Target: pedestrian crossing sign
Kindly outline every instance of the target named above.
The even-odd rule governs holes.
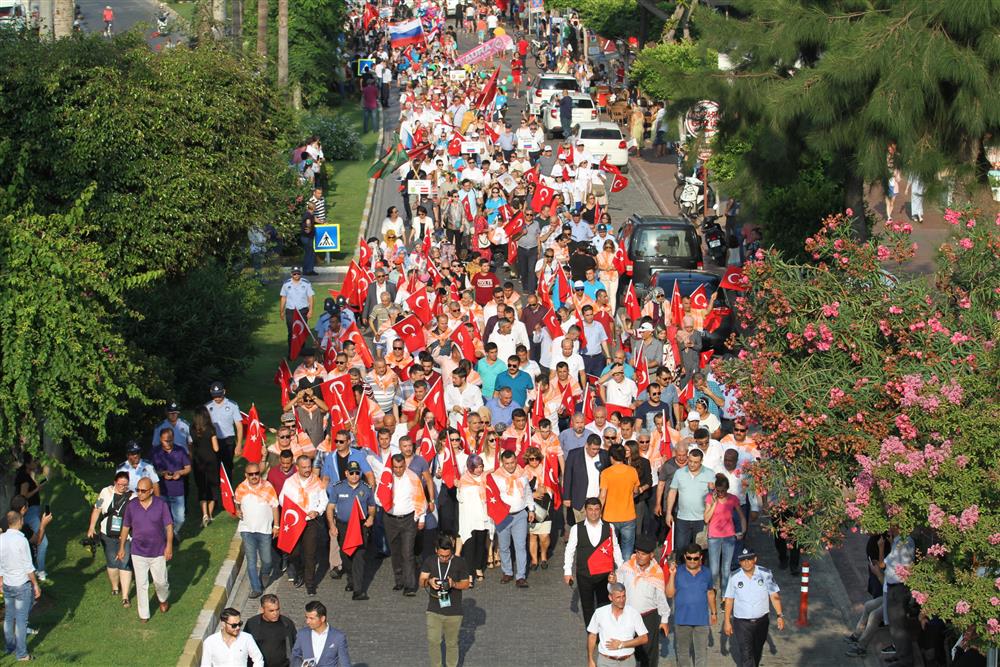
[[[339,224],[322,224],[316,226],[315,230],[314,245],[314,250],[318,252],[332,252],[340,250],[339,228]]]

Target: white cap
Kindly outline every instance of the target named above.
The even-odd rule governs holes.
[[[693,411],[693,410],[688,413],[686,421],[701,421],[701,416],[697,411]]]
[[[647,323],[642,324],[638,329],[639,333],[646,332],[651,332],[654,330],[652,324],[651,324],[647,322]]]

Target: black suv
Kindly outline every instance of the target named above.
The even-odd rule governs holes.
[[[700,238],[693,224],[681,217],[649,216],[634,214],[629,219],[632,224],[631,236],[622,239],[629,259],[633,264],[633,278],[636,290],[640,299],[652,285],[652,278],[658,271],[699,270],[703,268],[703,258]]]

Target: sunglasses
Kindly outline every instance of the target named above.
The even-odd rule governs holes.
[[[746,433],[748,429],[743,428],[743,429],[736,428],[735,430],[734,428],[734,432],[739,433]]]
[[[231,628],[240,628],[244,625],[242,621],[240,622],[232,623],[228,623],[224,624]]]
[[[360,471],[349,471],[345,474],[350,475],[359,475],[361,474]]]
[[[337,439],[335,442],[338,444],[345,444],[349,443],[349,440],[341,439]]]
[[[685,560],[688,561],[699,561],[701,560],[701,556],[685,556]]]
[[[152,493],[152,489],[137,489],[136,492],[139,493],[145,494]]]
[[[393,346],[393,349],[396,350],[403,350],[403,347],[401,346]]]
[[[292,436],[288,435],[282,435],[284,436],[279,435],[278,438],[280,440],[290,440]]]
[[[257,472],[247,472],[246,475],[248,477],[259,477],[261,473]]]

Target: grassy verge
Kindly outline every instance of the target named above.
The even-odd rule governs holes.
[[[186,27],[191,25],[197,4],[196,2],[190,1],[185,1],[183,2],[166,2],[167,6],[178,15]]]
[[[332,264],[346,265],[350,262],[355,252],[358,234],[367,196],[369,183],[368,171],[374,159],[378,135],[375,131],[361,135],[362,125],[362,117],[360,109],[351,101],[351,107],[342,109],[341,113],[347,118],[361,136],[364,148],[363,159],[356,161],[345,160],[331,161],[325,164],[329,186],[327,196],[328,221],[340,224],[341,252],[331,254]]]

